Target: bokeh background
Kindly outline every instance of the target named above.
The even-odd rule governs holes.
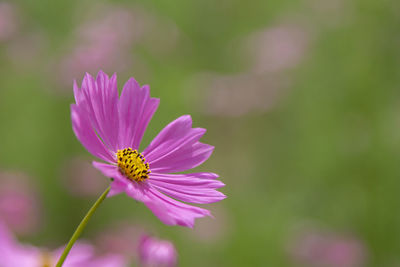
[[[214,154],[200,169],[219,173],[226,187],[221,190],[229,197],[222,202],[208,205],[216,218],[198,219],[194,229],[165,226],[143,205],[123,195],[107,199],[96,213],[82,236],[94,243],[99,251],[114,251],[123,253],[136,263],[135,245],[139,234],[145,232],[173,242],[178,250],[180,266],[400,266],[400,163],[400,1],[345,0],[251,1],[228,0],[122,1],[58,0],[0,2],[0,215],[10,226],[21,241],[50,248],[64,245],[88,209],[107,186],[108,180],[90,166],[93,158],[76,139],[71,129],[69,105],[73,102],[72,81],[76,78],[80,84],[85,71],[95,75],[100,68],[110,74],[117,72],[119,89],[131,75],[142,84],[150,84],[152,96],[161,98],[161,103],[144,137],[141,149],[170,121],[183,114],[192,114],[195,126],[209,129],[203,141],[216,146]]]

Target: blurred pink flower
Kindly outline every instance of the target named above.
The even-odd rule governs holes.
[[[251,67],[251,71],[259,74],[271,72],[280,72],[295,67],[301,60],[304,56],[309,45],[310,37],[308,32],[302,27],[300,25],[287,23],[282,23],[251,35],[248,39],[248,50],[253,61],[253,66]]]
[[[137,151],[148,124],[159,105],[159,99],[150,97],[150,89],[148,85],[141,86],[131,77],[124,86],[120,98],[118,93],[116,75],[109,78],[104,72],[100,71],[96,79],[87,73],[80,88],[74,82],[74,92],[76,104],[71,104],[71,115],[73,130],[78,139],[87,150],[106,163],[98,162],[93,162],[94,167],[101,171],[106,177],[113,178],[108,196],[124,193],[136,200],[143,202],[164,224],[193,227],[195,219],[211,215],[208,210],[187,204],[179,201],[202,204],[217,202],[225,198],[224,194],[216,190],[225,185],[218,178],[217,174],[208,172],[176,174],[197,167],[207,160],[212,154],[214,147],[200,142],[200,138],[205,134],[206,130],[201,128],[192,128],[192,118],[188,115],[182,116],[168,124],[153,140],[142,153]]]
[[[292,259],[298,264],[302,264],[306,266],[321,267],[357,267],[364,266],[366,259],[366,249],[361,241],[351,236],[344,235],[335,233],[317,230],[310,231],[305,231],[292,242],[289,249]]]
[[[78,18],[85,18],[74,32],[72,36],[72,40],[66,49],[66,53],[56,65],[60,72],[60,82],[69,86],[72,79],[81,78],[83,73],[88,72],[94,72],[100,69],[107,71],[111,71],[122,72],[128,69],[134,69],[136,73],[140,73],[143,76],[148,76],[150,71],[149,68],[143,67],[148,63],[142,57],[135,54],[134,49],[135,45],[140,44],[151,51],[151,54],[161,57],[169,53],[172,49],[176,48],[180,33],[177,27],[172,21],[153,15],[145,9],[139,6],[121,6],[110,4],[97,4]]]
[[[138,226],[132,226],[132,222],[131,221],[127,222],[120,222],[116,223],[109,229],[104,230],[97,236],[96,241],[97,246],[101,252],[102,251],[112,253],[116,253],[126,256],[124,257],[133,261],[136,253],[132,253],[137,250],[137,245],[140,234],[143,232],[142,227]]]
[[[0,219],[4,222],[14,231],[20,234],[29,234],[34,232],[38,228],[41,215],[40,201],[39,200],[35,188],[32,184],[31,180],[25,175],[21,173],[3,172],[0,175]]]
[[[143,33],[143,24],[140,14],[134,13],[128,9],[119,8],[110,6],[103,8],[94,8],[93,14],[84,15],[92,19],[81,24],[75,33],[77,42],[70,52],[67,53],[61,61],[61,76],[65,84],[69,84],[71,80],[80,77],[86,71],[92,72],[100,69],[121,71],[127,67],[130,62],[129,57],[131,45],[140,38]]]
[[[0,223],[0,267],[47,267],[54,266],[58,260],[64,248],[61,248],[54,251],[49,251],[45,249],[39,248],[29,245],[18,243],[5,226],[6,225]],[[114,254],[110,254],[103,256],[95,256],[93,247],[91,245],[83,243],[76,243],[70,253],[63,265],[63,267],[120,267],[127,266],[123,258],[120,256]]]
[[[18,25],[16,10],[16,8],[12,3],[6,2],[0,2],[0,42],[6,41],[10,39],[15,33],[17,31]]]
[[[280,100],[285,94],[292,81],[285,71],[295,68],[303,59],[307,53],[311,38],[308,29],[298,24],[285,22],[252,34],[244,38],[245,48],[243,52],[243,57],[250,60],[248,68],[239,73],[227,75],[209,74],[201,74],[194,77],[193,81],[189,81],[190,87],[198,88],[199,96],[195,101],[200,102],[202,106],[200,108],[204,113],[217,116],[232,117],[242,116],[251,113],[264,113],[275,107]],[[201,99],[204,101],[197,101],[197,99]]]
[[[171,242],[164,240],[160,240],[150,236],[144,235],[139,242],[138,251],[140,264],[144,267],[157,267],[155,266],[164,267],[172,267],[176,266],[177,262],[177,253],[174,246]]]
[[[191,99],[195,98],[199,108],[203,113],[220,117],[237,117],[245,115],[249,113],[263,113],[274,107],[284,94],[285,90],[288,86],[288,81],[279,79],[279,76],[258,75],[250,73],[232,75],[219,75],[207,74],[199,75],[189,82],[189,87],[198,88],[199,97],[191,97]],[[204,101],[197,101],[201,99]]]
[[[62,170],[62,174],[63,181],[66,186],[67,190],[72,194],[76,196],[97,196],[99,191],[103,190],[107,187],[109,183],[109,179],[107,179],[94,169],[93,166],[84,159],[79,157],[72,159],[66,163]]]

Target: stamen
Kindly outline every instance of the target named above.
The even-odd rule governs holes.
[[[122,174],[132,181],[141,182],[148,179],[148,174],[151,172],[149,168],[149,164],[145,162],[146,160],[137,150],[133,150],[129,147],[122,150],[118,150],[117,152],[118,166]]]

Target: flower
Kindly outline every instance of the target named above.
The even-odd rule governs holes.
[[[303,232],[293,240],[289,248],[290,255],[294,262],[307,266],[333,266],[352,267],[365,266],[366,263],[367,253],[365,246],[360,240],[353,236],[319,229],[311,229]]]
[[[150,89],[148,85],[141,86],[131,77],[124,86],[120,98],[118,94],[116,74],[109,78],[104,72],[100,71],[96,79],[87,73],[84,78],[80,89],[74,81],[74,92],[76,104],[71,104],[71,114],[73,129],[77,137],[84,147],[95,156],[105,161],[104,163],[94,161],[93,165],[105,175],[112,178],[111,188],[109,196],[124,192],[129,196],[144,203],[162,222],[168,225],[178,225],[192,227],[196,218],[212,215],[208,210],[182,203],[177,200],[193,203],[211,203],[224,199],[225,195],[215,190],[224,186],[222,182],[215,179],[219,176],[210,172],[175,174],[170,174],[188,170],[200,165],[210,157],[214,147],[198,141],[207,130],[200,128],[192,128],[192,121],[189,115],[182,116],[171,122],[159,133],[142,153],[138,152],[139,145],[146,128],[159,103],[159,99],[150,97]]]
[[[6,41],[10,39],[16,33],[18,26],[17,12],[16,7],[14,4],[5,2],[0,2],[0,42]]]
[[[253,64],[251,71],[258,74],[272,73],[276,75],[282,72],[296,67],[303,59],[307,53],[311,41],[311,37],[308,29],[301,26],[301,22],[294,23],[289,21],[283,21],[283,22],[274,26],[251,34],[247,39],[247,48],[249,57],[253,59]]]
[[[19,234],[29,235],[35,232],[40,226],[40,220],[43,216],[41,206],[41,202],[34,184],[28,175],[22,172],[2,171],[0,173],[0,218],[11,230]]]
[[[127,259],[134,260],[136,255],[131,251],[136,250],[138,245],[138,241],[139,237],[144,230],[142,226],[138,224],[134,224],[130,221],[119,221],[114,223],[108,228],[102,230],[100,234],[97,235],[95,243],[97,248],[101,251],[112,253],[116,253],[123,256]]]
[[[140,238],[138,249],[139,258],[141,265],[139,266],[156,266],[171,267],[176,266],[177,260],[177,253],[174,246],[171,242],[165,240],[161,240],[145,235]]]
[[[97,69],[101,66],[107,69],[116,68],[123,71],[130,63],[129,56],[129,52],[133,44],[137,42],[141,37],[143,32],[143,26],[141,22],[141,18],[127,8],[120,8],[111,5],[102,7],[94,7],[85,17],[85,21],[79,25],[74,34],[74,38],[76,42],[63,57],[60,62],[59,68],[63,75],[60,75],[63,83],[67,82],[70,83],[71,77],[76,77],[85,70],[92,70]]]
[[[4,224],[0,223],[0,267],[49,267],[55,265],[64,248],[61,248],[54,251],[49,251],[45,249],[18,243],[13,236],[7,229]],[[77,243],[72,249],[68,257],[62,267],[79,267],[83,266],[92,267],[120,267],[127,266],[124,260],[121,256],[114,254],[108,254],[104,256],[96,257],[94,255],[94,250],[92,246],[86,243]]]

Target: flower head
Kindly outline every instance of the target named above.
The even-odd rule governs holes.
[[[16,8],[13,3],[4,2],[0,2],[0,42],[9,40],[15,33],[16,32],[18,27],[17,12]]]
[[[289,249],[291,256],[295,262],[307,266],[335,266],[352,267],[365,266],[367,255],[366,249],[363,243],[355,237],[350,235],[345,235],[341,233],[331,232],[318,229],[303,231],[299,236],[294,239]]]
[[[177,253],[174,246],[171,242],[165,240],[161,240],[154,238],[150,236],[145,235],[140,238],[138,249],[139,259],[142,266],[155,266],[172,267],[176,266],[177,260]]]
[[[18,243],[13,236],[7,229],[4,224],[0,223],[0,267],[49,267],[55,265],[63,250],[63,247],[54,251],[50,251],[45,249]],[[121,256],[114,254],[109,254],[104,256],[96,257],[94,255],[94,250],[91,245],[84,243],[77,243],[72,249],[69,256],[64,263],[62,267],[79,267],[83,266],[92,267],[120,267],[127,266],[124,260]]]
[[[42,210],[41,209],[41,202],[35,189],[35,186],[26,174],[18,172],[0,172],[0,219],[13,231],[19,234],[31,234],[39,228]]]
[[[199,142],[206,130],[201,128],[192,128],[192,121],[189,115],[181,116],[166,126],[143,151],[139,153],[139,145],[148,124],[159,104],[159,99],[150,97],[150,88],[146,85],[141,87],[132,77],[125,83],[120,98],[118,94],[117,83],[115,74],[110,78],[101,70],[95,78],[88,74],[84,77],[81,88],[74,82],[74,92],[76,103],[71,105],[71,114],[73,129],[77,137],[86,149],[95,156],[107,163],[93,162],[93,165],[105,175],[113,179],[109,196],[124,192],[129,196],[144,203],[164,224],[193,227],[195,218],[211,216],[208,210],[182,203],[177,200],[193,203],[211,203],[224,199],[225,195],[215,190],[225,185],[220,181],[216,180],[217,174],[208,172],[177,174],[170,174],[189,170],[200,165],[209,158],[213,150],[212,146]]]

